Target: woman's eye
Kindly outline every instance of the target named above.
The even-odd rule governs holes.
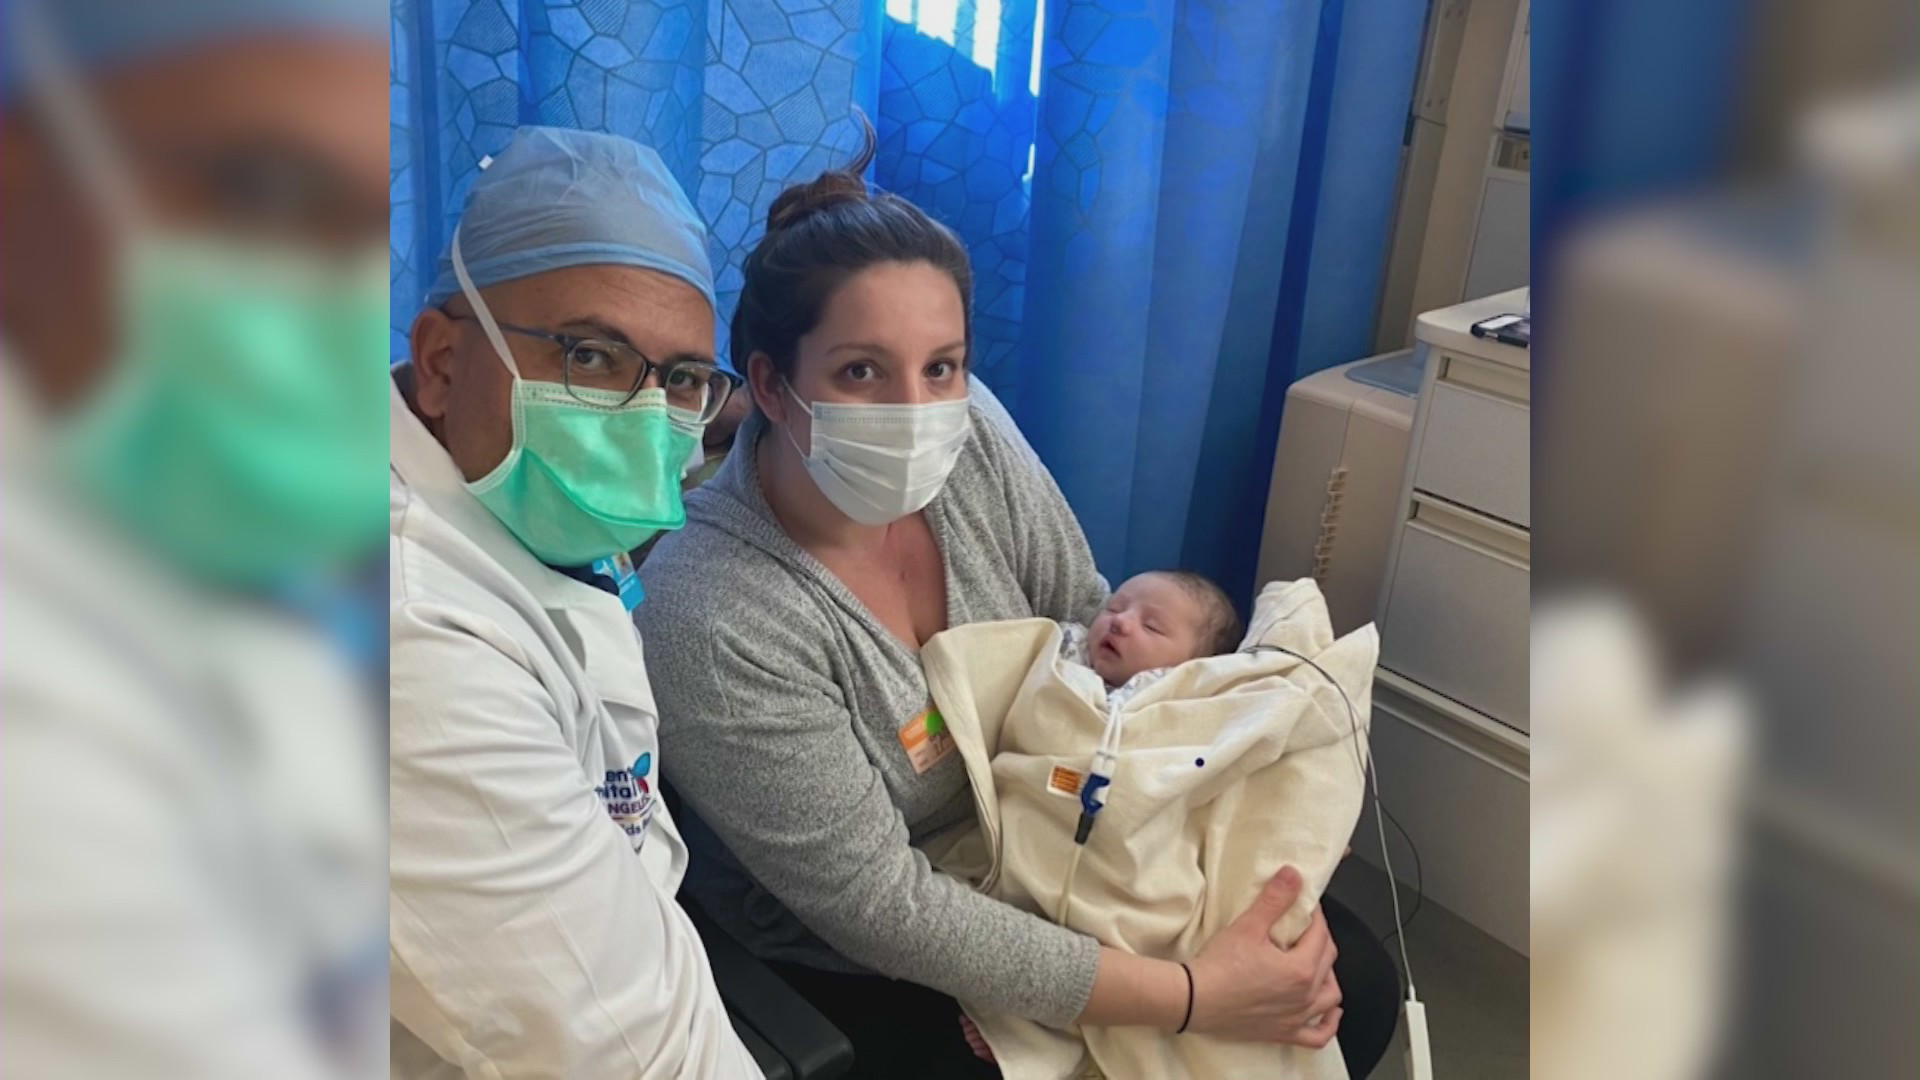
[[[872,381],[878,377],[878,370],[876,366],[870,363],[858,362],[848,366],[843,373],[847,378],[857,382],[865,382]]]
[[[698,386],[698,381],[693,372],[683,369],[673,369],[667,373],[665,383],[667,389],[690,389]]]
[[[937,380],[945,380],[952,377],[958,370],[957,364],[950,360],[939,360],[930,365],[927,370],[928,377]]]

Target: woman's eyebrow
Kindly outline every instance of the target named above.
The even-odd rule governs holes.
[[[831,347],[827,351],[829,355],[844,351],[855,351],[878,354],[891,357],[893,352],[882,344],[864,342],[844,342]]]
[[[892,350],[882,344],[869,342],[844,342],[827,349],[829,355],[843,351],[856,351],[890,357],[895,355]],[[933,356],[966,349],[966,339],[957,339],[933,350],[929,355]]]

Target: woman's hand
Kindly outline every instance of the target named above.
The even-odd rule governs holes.
[[[1282,949],[1270,940],[1271,927],[1291,908],[1303,886],[1298,872],[1289,866],[1274,876],[1247,910],[1210,940],[1189,964],[1193,979],[1193,1015],[1188,1029],[1239,1041],[1274,1042],[1319,1049],[1331,1042],[1342,1014],[1340,990],[1331,971],[1336,952],[1323,915],[1317,908],[1307,929],[1291,947]]]

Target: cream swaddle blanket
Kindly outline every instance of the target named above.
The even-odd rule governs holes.
[[[1354,709],[1351,718],[1338,690],[1311,666],[1282,651],[1245,652],[1185,662],[1129,694],[1110,695],[1093,670],[1060,659],[1061,629],[1048,619],[982,623],[951,629],[927,642],[922,657],[933,699],[965,760],[981,825],[931,853],[937,864],[1015,906],[1058,920],[1081,808],[1077,792],[1107,725],[1110,704],[1120,712],[1120,750],[1105,804],[1073,871],[1066,925],[1130,953],[1184,961],[1249,906],[1266,881],[1284,865],[1296,866],[1304,881],[1300,899],[1273,929],[1274,940],[1289,944],[1303,931],[1358,822],[1364,788],[1362,767],[1378,638],[1371,624],[1336,642],[1318,586],[1305,580],[1267,585],[1258,599],[1246,644],[1280,646],[1308,657],[1341,683]],[[1008,1080],[1058,1080],[1103,1075],[1113,1080],[1173,1080],[1205,1077],[1346,1078],[1337,1044],[1320,1050],[1241,1043],[1135,1027],[1051,1029],[1020,1018],[968,1007]]]

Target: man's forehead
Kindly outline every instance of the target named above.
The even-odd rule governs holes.
[[[714,350],[714,315],[703,294],[689,283],[663,272],[623,265],[584,265],[553,270],[488,287],[482,292],[497,315],[510,321],[534,321],[543,328],[562,329],[566,323],[601,331],[649,352],[659,351],[711,357]]]
[[[378,104],[386,100],[386,51],[379,42],[346,37],[270,35],[201,44],[130,62],[97,76],[98,93],[115,109],[116,119],[155,131],[290,132],[306,134],[313,142],[342,145],[358,153],[369,140],[386,150],[386,132],[369,132],[361,105]]]

